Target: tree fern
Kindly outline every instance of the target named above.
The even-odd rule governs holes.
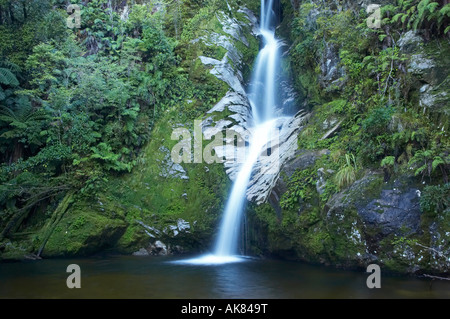
[[[450,16],[450,4],[446,4],[439,12],[441,16],[446,16],[444,15]]]
[[[34,110],[30,103],[20,102],[16,109],[9,108],[4,106],[0,106],[0,120],[8,124],[10,127],[0,136],[7,139],[11,139],[21,137],[26,134],[26,129],[47,118],[47,115],[44,110]]]
[[[438,166],[439,168],[439,165],[444,165],[446,164],[443,158],[439,156],[435,156],[437,157],[434,157],[432,164],[432,170],[435,171]]]
[[[385,158],[384,158],[381,163],[381,167],[385,167],[394,166],[395,162],[395,157],[393,156],[389,156]]]

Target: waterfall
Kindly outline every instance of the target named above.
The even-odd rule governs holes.
[[[263,47],[260,51],[256,60],[254,72],[250,84],[249,100],[252,107],[252,113],[254,121],[254,127],[251,131],[252,135],[250,142],[249,154],[239,171],[233,185],[224,214],[216,247],[215,255],[220,256],[231,256],[237,253],[237,244],[238,234],[246,197],[246,192],[253,168],[265,146],[270,139],[271,132],[274,128],[274,119],[277,106],[280,106],[279,101],[276,82],[278,78],[277,73],[280,72],[280,43],[275,36],[275,14],[273,10],[273,4],[274,0],[262,0],[261,7],[261,15],[260,32],[263,39]]]
[[[261,0],[261,12],[260,33],[262,37],[262,48],[257,57],[249,88],[248,96],[252,108],[253,126],[251,130],[250,146],[244,162],[236,176],[226,206],[220,228],[214,254],[191,260],[187,263],[214,264],[239,261],[238,255],[238,240],[244,206],[246,199],[246,193],[253,169],[261,154],[266,151],[267,145],[275,129],[276,108],[281,106],[277,81],[281,72],[280,51],[281,43],[275,38],[275,24],[276,18],[273,8],[274,0]]]

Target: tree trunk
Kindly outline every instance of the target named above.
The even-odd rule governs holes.
[[[38,256],[39,258],[43,251],[48,240],[51,236],[54,230],[65,214],[69,207],[72,202],[72,198],[75,193],[74,191],[69,191],[61,202],[56,209],[47,225],[45,227],[45,233],[43,241],[37,253],[37,258]]]
[[[26,8],[26,3],[25,1],[22,3],[23,7],[22,6],[23,12],[24,22],[27,20],[28,16]]]
[[[14,144],[14,149],[10,157],[9,164],[15,163],[16,162],[21,158],[23,157],[24,145],[16,140]]]
[[[13,8],[11,3],[10,2],[8,7],[10,19],[11,24],[14,24],[15,23],[15,19],[13,11]]]

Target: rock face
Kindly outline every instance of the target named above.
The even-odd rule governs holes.
[[[393,189],[383,190],[378,198],[373,200],[366,206],[358,209],[358,213],[361,218],[367,227],[372,228],[378,228],[382,235],[386,235],[398,233],[403,230],[406,235],[413,233],[418,234],[421,232],[420,225],[421,210],[419,204],[418,190],[411,188],[408,190],[402,191],[394,187]]]
[[[294,154],[284,163],[280,170],[280,177],[276,181],[275,186],[271,189],[269,197],[269,202],[276,211],[279,217],[281,214],[281,208],[279,204],[281,197],[288,189],[287,185],[288,181],[292,176],[296,170],[302,170],[314,166],[317,159],[324,155],[329,154],[329,150],[315,151],[306,151],[296,150]]]
[[[367,171],[364,177],[358,180],[349,188],[332,196],[323,209],[306,202],[295,216],[290,212],[279,209],[278,222],[275,222],[263,236],[267,241],[265,254],[346,268],[365,267],[372,262],[381,265],[386,269],[406,273],[418,273],[423,272],[446,273],[450,266],[450,247],[449,216],[444,213],[441,217],[430,222],[430,217],[421,210],[419,202],[421,193],[410,178],[403,178],[386,183],[382,172]],[[326,151],[320,152],[304,152],[297,159],[289,161],[282,169],[289,173],[296,169],[305,169],[312,166],[322,156],[326,156]],[[284,179],[280,179],[272,192],[272,200],[277,203],[277,197],[285,191]],[[318,178],[327,179],[327,173]],[[293,219],[297,222],[289,222]]]
[[[301,130],[303,122],[307,119],[304,112],[300,111],[296,116],[287,119],[283,118],[279,119],[279,134],[269,142],[272,152],[271,156],[262,156],[255,166],[252,178],[251,178],[247,192],[247,199],[258,204],[266,203],[280,176],[282,164],[294,158],[297,148],[298,134]]]
[[[408,70],[412,77],[412,91],[418,92],[419,98],[419,105],[423,108],[423,112],[430,112],[438,117],[450,115],[450,77],[447,72],[450,67],[450,59],[446,53],[450,51],[450,46],[446,41],[441,44],[434,41],[426,43],[417,31],[409,31],[402,36],[398,42],[398,44],[403,53],[407,54],[410,58],[407,66]],[[448,128],[448,123],[441,123],[442,127]]]
[[[163,146],[158,150],[164,154],[164,160],[160,161],[157,159],[158,162],[161,162],[161,171],[159,175],[162,177],[169,178],[178,178],[182,180],[189,180],[187,173],[183,167],[179,164],[173,162],[171,158],[171,155],[170,150]]]
[[[136,223],[140,225],[148,237],[150,242],[145,248],[142,248],[132,254],[136,256],[146,256],[151,255],[162,256],[183,253],[185,249],[182,247],[184,241],[189,241],[189,236],[191,228],[190,223],[182,219],[178,219],[176,224],[167,226],[162,230],[152,226],[147,225],[143,222],[136,219]]]

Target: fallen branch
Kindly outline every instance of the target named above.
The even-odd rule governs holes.
[[[320,140],[321,141],[326,139],[333,135],[334,133],[340,129],[341,125],[343,122],[343,120],[341,121],[334,127],[325,134]]]
[[[446,278],[444,277],[434,276],[425,274],[422,276],[433,279],[446,280],[450,281],[450,278]]]
[[[427,249],[436,253],[436,255],[437,253],[439,257],[444,257],[444,254],[441,252],[433,248],[425,246],[419,243],[414,243],[417,245],[423,248]]]
[[[51,218],[46,227],[46,229],[43,241],[36,255],[39,259],[43,251],[48,240],[51,236],[56,227],[61,220],[64,215],[72,202],[72,198],[75,193],[74,191],[69,191],[66,195],[62,201],[58,206],[54,212]]]

